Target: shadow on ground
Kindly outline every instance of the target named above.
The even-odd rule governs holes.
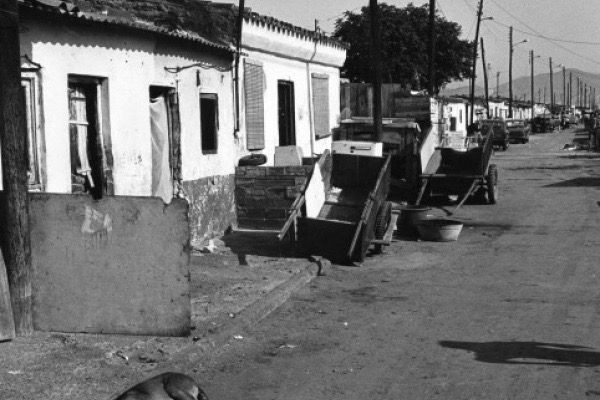
[[[600,187],[600,177],[580,177],[578,178],[570,179],[565,181],[551,184],[543,186],[546,188],[559,187]]]
[[[221,238],[227,247],[229,247],[233,253],[237,255],[240,265],[248,265],[246,258],[248,255],[257,256],[279,258],[295,258],[302,257],[302,253],[297,244],[290,242],[287,238],[282,241],[278,240],[275,232],[249,231],[235,231]]]
[[[552,365],[559,366],[582,367],[592,367],[600,365],[600,353],[583,346],[563,344],[536,342],[474,342],[452,341],[440,341],[439,343],[442,347],[469,351],[475,353],[475,360],[489,363],[512,364]]]

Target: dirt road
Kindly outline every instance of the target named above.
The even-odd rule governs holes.
[[[211,399],[325,399],[567,399],[600,398],[600,155],[583,151],[561,151],[564,145],[579,136],[572,131],[532,136],[530,144],[511,146],[508,151],[494,154],[500,173],[500,199],[497,205],[465,205],[456,216],[467,222],[459,241],[452,244],[396,240],[383,256],[372,257],[361,267],[333,267],[248,334],[232,343],[230,354],[216,366],[197,375]]]

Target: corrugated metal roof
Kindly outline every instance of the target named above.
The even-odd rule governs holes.
[[[55,0],[18,0],[21,13],[26,12],[36,12],[62,18],[100,24],[115,26],[144,31],[167,36],[181,40],[190,41],[212,48],[229,52],[234,52],[233,47],[213,42],[192,31],[178,29],[174,30],[166,27],[156,25],[152,22],[143,20],[133,17],[129,18],[125,17],[117,17],[95,12],[84,12],[72,4],[63,1]]]

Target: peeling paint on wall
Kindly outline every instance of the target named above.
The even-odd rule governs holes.
[[[183,182],[184,193],[189,205],[189,217],[191,244],[194,247],[200,247],[209,239],[222,234],[230,227],[237,227],[237,221],[234,194],[235,188],[234,175],[224,175]]]

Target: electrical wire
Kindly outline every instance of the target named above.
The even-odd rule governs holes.
[[[470,37],[477,20],[477,15],[472,22],[472,23],[466,36],[467,40]],[[468,8],[475,12],[475,14],[477,13],[475,9],[466,1],[468,0],[463,0],[464,3],[467,7]]]
[[[600,65],[599,61],[593,59],[575,52],[559,43],[555,40],[547,37],[531,27],[526,23],[500,5],[494,0],[489,0],[508,15],[531,31],[527,32],[519,30],[519,32],[540,38],[541,39],[553,44],[556,46],[573,55],[580,58],[598,65]],[[499,24],[505,26],[509,26],[494,19],[493,21]]]

